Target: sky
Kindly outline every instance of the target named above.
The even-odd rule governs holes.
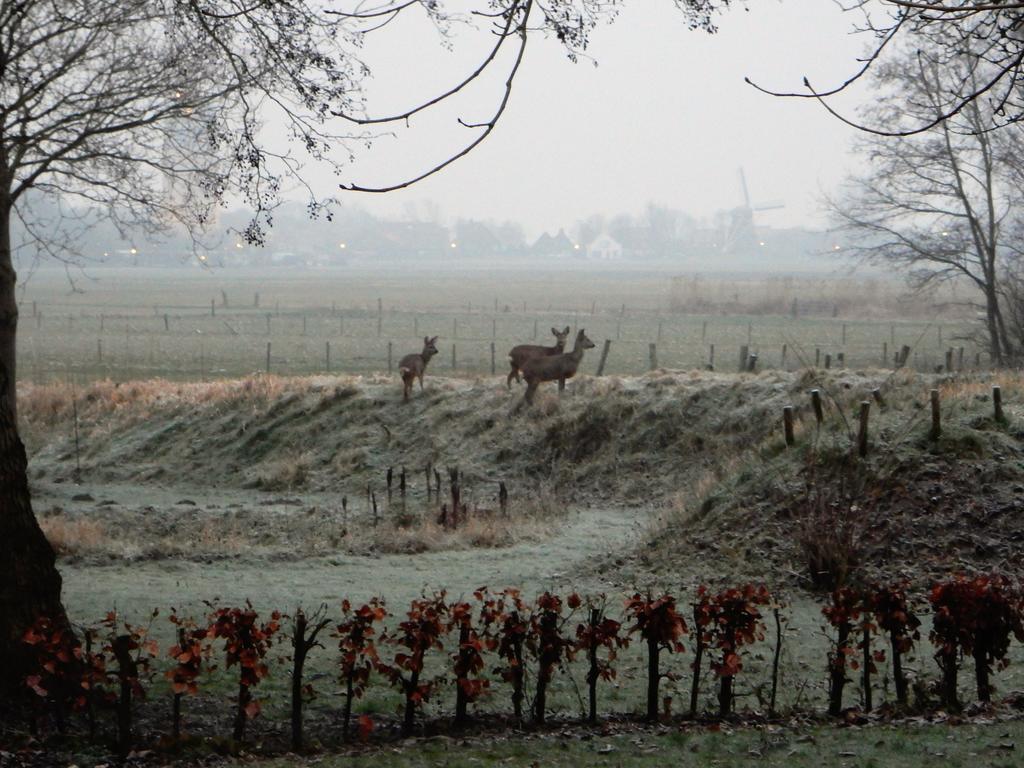
[[[819,87],[831,86],[853,73],[869,40],[851,33],[854,19],[827,0],[763,0],[722,15],[717,35],[689,30],[670,0],[627,0],[617,20],[594,31],[587,53],[592,59],[571,63],[556,39],[533,38],[506,111],[495,132],[467,157],[411,189],[384,195],[345,192],[340,200],[379,215],[426,217],[430,200],[444,224],[461,217],[520,221],[532,237],[595,213],[639,213],[650,201],[704,217],[742,203],[737,169],[744,168],[753,204],[783,202],[786,207],[758,214],[759,225],[823,227],[820,198],[851,169],[849,149],[855,133],[810,100],[781,99],[761,94],[743,81],[745,75],[773,89],[798,90],[805,74]],[[367,113],[378,114],[401,110],[449,86],[474,67],[489,41],[486,34],[455,33],[448,51],[423,16],[410,15],[369,36],[364,56],[373,73],[367,88]],[[408,128],[378,139],[368,148],[359,146],[342,179],[366,186],[388,184],[415,175],[456,149],[475,133],[456,122],[488,119],[499,98],[510,57],[504,58],[490,79],[477,83],[444,108],[413,117]],[[337,180],[324,174],[316,186],[330,191]],[[851,111],[864,90],[845,99],[841,106]]]

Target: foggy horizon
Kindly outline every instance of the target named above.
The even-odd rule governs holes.
[[[341,191],[333,175],[310,168],[316,192],[380,217],[430,220],[421,211],[433,210],[441,223],[450,225],[460,218],[520,222],[531,239],[591,215],[638,214],[648,203],[683,211],[700,220],[744,204],[737,171],[745,170],[752,205],[784,203],[784,207],[757,213],[758,226],[825,228],[819,201],[844,176],[854,131],[810,101],[769,97],[743,81],[744,75],[769,88],[798,91],[804,74],[829,87],[854,72],[867,41],[851,32],[852,18],[834,5],[798,0],[721,14],[716,35],[687,29],[682,15],[670,5],[627,5],[615,21],[597,26],[584,59],[572,64],[558,40],[540,39],[531,42],[506,111],[492,135],[470,155],[410,188],[383,195]],[[366,86],[366,114],[373,116],[404,110],[464,77],[477,64],[482,45],[491,43],[488,34],[455,31],[453,50],[443,49],[437,32],[419,15],[389,24],[387,35],[369,35],[363,57],[373,73]],[[493,110],[508,63],[500,60],[495,74],[434,112],[416,114],[396,136],[381,136],[368,148],[358,146],[341,182],[371,185],[392,183],[414,176],[448,154],[474,133],[452,123],[485,119]],[[839,103],[847,110],[856,106],[856,92]]]

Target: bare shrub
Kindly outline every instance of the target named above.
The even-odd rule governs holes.
[[[850,584],[862,561],[862,537],[865,527],[866,511],[846,493],[845,483],[829,482],[815,476],[809,484],[796,519],[794,539],[803,557],[811,583],[816,589],[831,591]]]

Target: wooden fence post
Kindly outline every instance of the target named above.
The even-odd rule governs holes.
[[[870,401],[861,401],[860,407],[860,411],[858,435],[858,453],[861,458],[866,457],[868,450],[868,428],[870,408]]]
[[[883,367],[888,364],[888,343],[883,341],[882,362]]]
[[[331,365],[331,357],[330,342],[326,340],[325,345],[325,369],[327,373],[330,373]]]
[[[596,376],[602,376],[603,374],[609,351],[611,340],[606,339],[603,346],[596,374]]]
[[[994,417],[997,422],[1004,422],[1005,420],[1002,406],[1001,389],[1000,385],[992,385],[992,395],[994,411]]]
[[[393,364],[393,342],[389,341],[387,347],[387,369],[390,374],[392,372]]]
[[[494,375],[496,374],[496,353],[495,342],[492,341],[490,344],[491,368],[491,374]]]
[[[842,326],[842,346],[846,347],[845,346],[847,342],[847,324],[844,323]]]
[[[456,346],[453,342],[452,346],[451,361],[451,366],[452,370],[455,370],[457,361],[456,354]]]
[[[746,370],[751,373],[756,372],[756,368],[758,360],[758,355],[755,353],[750,353],[748,356],[747,366]]]
[[[945,368],[946,372],[951,372],[953,369],[953,348],[946,349],[945,358]]]
[[[831,354],[826,352],[824,360],[824,366],[827,371],[831,368]]]
[[[165,331],[169,331],[169,319],[168,314],[165,313],[163,316]]]
[[[820,426],[823,422],[823,409],[820,391],[817,389],[812,389],[810,393],[811,395],[812,405],[817,424]]]
[[[705,320],[702,324],[701,342],[706,342],[707,321]]]
[[[709,360],[708,365],[711,370],[714,370],[715,346],[713,343],[709,345]]]
[[[746,372],[748,365],[749,348],[748,345],[741,345],[739,353],[739,366],[738,370],[741,372]]]
[[[845,368],[845,353],[840,351],[837,355],[837,365],[841,368]]]
[[[938,389],[932,389],[930,392],[931,414],[931,423],[930,440],[938,440],[941,434],[941,421],[940,394]]]
[[[820,348],[815,348],[815,366],[816,368],[820,366],[821,357],[821,353]]]
[[[266,372],[269,374],[271,370],[271,343],[269,340],[266,345]]]
[[[964,347],[960,346],[957,351],[957,370],[962,372],[964,365]]]
[[[211,317],[215,316],[215,299],[211,298],[210,303],[210,313]]]
[[[784,343],[782,347],[781,359],[780,368],[786,371],[787,361],[787,357],[788,345]]]
[[[658,364],[656,347],[656,343],[649,343],[649,358],[650,370],[653,371],[658,368]]]
[[[793,446],[795,442],[793,422],[793,408],[790,404],[783,407],[783,416],[785,440],[787,446]]]

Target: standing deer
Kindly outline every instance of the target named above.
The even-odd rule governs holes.
[[[423,390],[423,378],[426,367],[432,357],[438,353],[435,343],[438,337],[424,337],[424,346],[421,353],[408,354],[401,358],[398,369],[403,383],[403,401],[408,402],[410,393],[415,379],[419,379],[421,391]]]
[[[585,332],[582,328],[577,334],[572,352],[555,355],[532,358],[525,363],[522,372],[527,384],[527,388],[523,402],[532,405],[534,395],[540,383],[557,380],[559,384],[558,388],[560,392],[565,390],[565,381],[575,375],[586,349],[594,348],[595,344],[586,336]]]
[[[513,377],[517,382],[521,382],[520,372],[527,361],[536,357],[541,357],[557,355],[563,353],[567,339],[570,333],[570,327],[566,326],[561,332],[552,326],[551,331],[556,338],[556,346],[550,347],[524,344],[513,347],[508,356],[511,369],[507,377],[507,385],[510,390]]]

